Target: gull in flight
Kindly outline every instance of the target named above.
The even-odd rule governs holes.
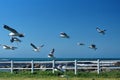
[[[63,74],[66,72],[66,66],[64,65],[59,64],[59,65],[52,68],[56,71],[58,71],[62,73],[58,75],[61,76],[59,77],[66,78],[68,80],[69,76],[68,78],[68,75]]]
[[[86,45],[83,43],[79,43],[78,41],[77,45],[80,46]]]
[[[17,49],[17,47],[5,45],[2,45],[0,43],[0,46],[4,47],[2,48],[8,50],[13,50]]]
[[[103,35],[105,35],[105,31],[107,30],[103,30],[97,27],[96,30]]]
[[[14,29],[6,25],[2,26],[5,27],[3,28],[10,31],[9,36],[13,36],[24,37],[24,35],[23,34],[18,32]]]
[[[54,55],[55,49],[53,48],[48,55],[49,58],[54,58]]]
[[[62,65],[58,64],[60,65],[54,67],[55,72],[56,71],[65,72],[65,70]],[[65,66],[64,65],[64,67],[65,67]]]
[[[21,40],[16,37],[12,37],[10,40],[11,43],[16,42],[21,42]]]
[[[41,47],[36,47],[33,43],[29,44],[33,47],[33,51],[37,52],[41,51],[40,50],[44,45],[39,46]]]
[[[65,32],[61,32],[60,35],[61,38],[70,38]]]
[[[97,49],[95,44],[92,44],[88,47],[95,50]]]

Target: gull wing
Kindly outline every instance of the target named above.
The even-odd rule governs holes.
[[[12,47],[12,51],[13,50],[17,49],[17,47]]]
[[[67,34],[63,32],[62,32],[59,34],[67,36]]]
[[[65,32],[61,32],[60,35],[61,36],[63,36],[65,38],[70,38]]]
[[[83,43],[79,43],[78,41],[77,45],[86,45]]]
[[[21,42],[21,40],[16,37],[12,37],[10,40],[10,42],[12,42],[16,41]]]
[[[10,46],[6,45],[2,45],[6,47],[6,48],[10,48]]]
[[[55,50],[54,48],[53,48],[50,53],[53,54]]]
[[[33,48],[37,49],[37,47],[33,44],[32,43],[30,44]]]
[[[44,44],[40,46],[40,47],[44,47]]]
[[[3,26],[3,27],[8,30],[14,33],[18,33],[16,30],[6,25]]]
[[[95,44],[92,44],[88,47],[95,50],[97,49]]]
[[[97,46],[93,44],[91,46],[94,48]]]
[[[21,42],[21,40],[20,39],[16,37],[11,37],[15,40]]]
[[[101,29],[97,27],[96,30],[99,32],[101,32]]]
[[[51,54],[48,54],[49,57],[53,57],[53,54],[49,53]]]

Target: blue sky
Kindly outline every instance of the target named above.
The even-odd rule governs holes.
[[[65,58],[115,58],[119,58],[120,54],[120,36],[119,38],[120,30],[120,1],[118,0],[0,0],[0,26],[1,24],[0,31],[0,44],[5,44],[14,46],[18,46],[18,49],[14,50],[5,50],[0,47],[0,58],[7,58],[11,57],[14,58],[18,57],[25,58],[47,58],[48,53],[49,53],[52,48],[55,48],[55,57],[60,58],[64,57]],[[21,38],[22,42],[17,45],[17,43],[12,43],[9,41],[10,37],[8,35],[9,31],[8,31],[3,28],[3,24],[5,24],[15,29],[19,32],[21,32],[25,34],[25,38]],[[38,46],[42,44],[46,45],[41,49],[42,50],[38,53],[32,51],[32,47],[30,45],[31,42]],[[102,29],[106,29],[106,35],[101,35],[97,33],[96,28],[97,26],[101,28]],[[70,37],[70,39],[63,39],[59,37],[60,32],[66,32]],[[91,43],[96,44],[96,45],[98,49],[95,51],[91,49],[87,48]],[[81,42],[85,43],[85,46],[76,46],[77,42]]]

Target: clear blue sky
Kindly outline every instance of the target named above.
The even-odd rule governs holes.
[[[25,58],[47,58],[47,54],[49,53],[52,48],[55,48],[55,56],[58,58],[66,57],[69,58],[119,58],[120,56],[120,4],[120,0],[0,0],[0,35],[0,44],[5,44],[9,45],[18,46],[18,49],[11,51],[13,50],[5,50],[0,47],[0,58],[7,58],[11,57],[14,58],[18,57]],[[19,32],[21,32],[25,34],[25,38],[21,38],[22,42],[17,45],[16,43],[10,43],[8,33],[10,32],[3,28],[3,24],[10,26],[15,29]],[[32,51],[32,47],[30,45],[31,42],[38,46],[42,44],[46,45],[41,49],[42,50],[38,53]],[[66,32],[70,37],[70,39],[62,39],[58,36],[60,32]],[[106,35],[101,35],[97,33],[96,28],[98,26],[102,29],[106,29]],[[93,43],[96,44],[96,45],[98,49],[95,51],[88,48],[88,46]],[[77,46],[76,44],[77,42],[81,42],[85,43],[85,46]]]

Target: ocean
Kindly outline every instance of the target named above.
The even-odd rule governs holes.
[[[100,59],[98,60],[120,60],[120,58],[53,58],[55,59],[54,60],[59,61],[72,61],[76,60],[83,61],[87,61],[88,60],[89,61],[96,60]],[[33,61],[31,60],[36,61],[51,61],[54,59],[51,58],[0,58],[0,61],[12,61],[10,60],[17,61]]]

